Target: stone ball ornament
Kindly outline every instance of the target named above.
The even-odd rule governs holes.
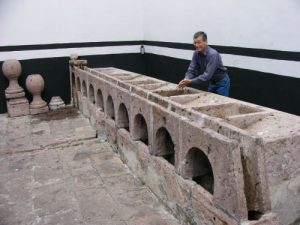
[[[33,98],[32,102],[30,104],[30,113],[32,114],[36,114],[49,111],[49,109],[46,102],[42,99],[41,94],[44,89],[44,85],[45,85],[43,77],[39,74],[32,74],[28,76],[26,80],[26,86],[29,92],[32,94]]]
[[[4,61],[2,66],[2,70],[4,74],[7,78],[18,78],[21,74],[22,71],[21,64],[18,60],[14,59],[9,59]]]
[[[26,86],[28,90],[32,95],[36,95],[41,94],[44,88],[44,80],[40,74],[32,74],[28,76],[26,80]]]
[[[19,85],[18,80],[22,72],[22,69],[21,64],[18,60],[14,59],[8,59],[3,62],[2,67],[3,74],[9,81],[9,85],[7,89],[5,90],[5,94],[6,98],[16,98],[25,96],[24,89]]]
[[[70,55],[70,59],[73,60],[77,60],[78,58],[78,54],[77,53],[73,53]]]

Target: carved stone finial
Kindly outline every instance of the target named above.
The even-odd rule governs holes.
[[[21,65],[19,61],[15,59],[10,59],[3,62],[2,69],[4,75],[9,81],[9,85],[7,89],[5,91],[5,95],[7,99],[9,99],[21,97],[25,96],[25,94],[24,90],[18,83],[18,79],[21,74],[22,70],[22,69]]]
[[[78,58],[78,54],[77,53],[73,53],[70,55],[70,59],[73,60],[77,60]]]
[[[43,77],[39,74],[32,74],[28,76],[26,80],[26,86],[29,92],[33,95],[33,99],[29,106],[30,112],[30,114],[37,114],[47,112],[49,111],[49,109],[46,102],[41,98],[41,94],[44,88],[44,81]]]

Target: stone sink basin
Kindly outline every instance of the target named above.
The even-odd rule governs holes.
[[[267,116],[270,115],[270,111],[266,111],[262,108],[258,107],[253,107],[249,105],[242,104],[236,103],[226,103],[224,104],[212,105],[200,107],[193,107],[191,108],[201,113],[203,113],[209,116],[223,119],[227,122],[233,125],[242,129],[246,129],[249,126],[253,124],[258,122]]]

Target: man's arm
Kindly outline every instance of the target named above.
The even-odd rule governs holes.
[[[197,67],[196,54],[198,53],[194,52],[191,62],[185,75],[185,79],[191,79],[195,77],[197,73]]]
[[[206,69],[203,74],[201,74],[198,76],[191,79],[192,83],[198,84],[202,82],[209,81],[215,72],[217,68],[219,60],[219,54],[212,54],[208,59],[208,63],[206,67]]]

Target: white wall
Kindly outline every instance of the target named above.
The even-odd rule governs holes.
[[[166,0],[162,1],[158,0],[144,0],[144,38],[147,40],[173,42],[192,43],[192,37],[195,32],[201,30],[205,31],[208,35],[209,43],[214,45],[244,47],[293,51],[300,51],[300,33],[299,29],[300,23],[300,0],[290,0],[286,1],[278,0],[256,0],[248,1],[226,0],[211,0],[207,1],[201,0],[188,0],[182,1]]]
[[[36,45],[41,44],[94,42],[115,41],[123,41],[142,40],[143,36],[142,29],[143,22],[142,13],[142,3],[138,0],[69,0],[0,0],[0,46]],[[41,50],[35,50],[0,52],[0,61],[12,58],[16,58],[20,60],[27,59],[68,56],[75,52],[81,55],[94,55],[109,54],[132,53],[139,53],[139,46],[120,46],[118,47],[104,47],[72,48]]]
[[[192,43],[192,35],[199,30],[207,31],[209,43],[213,45],[291,51],[300,52],[300,0],[263,0],[242,1],[230,0],[186,0],[182,1],[166,0],[66,0],[0,0],[0,46],[38,44],[115,41],[122,41],[143,40],[188,43]],[[300,62],[283,60],[277,60],[222,54],[224,65],[235,67],[273,73],[287,76],[300,77]],[[5,52],[0,52],[0,61],[9,58],[25,59],[61,56],[67,56],[74,52],[83,55],[94,55],[120,53],[139,53],[139,46],[121,46],[117,47],[108,47],[49,50]],[[191,59],[192,51],[180,50],[175,50],[159,47],[145,46],[146,52],[184,59]]]
[[[13,45],[42,44],[62,43],[83,42],[118,41],[135,40],[141,40],[143,36],[142,31],[142,6],[140,0],[80,0],[0,0],[0,26],[1,30],[0,37],[0,46]]]
[[[257,48],[293,51],[300,51],[300,34],[299,30],[300,18],[300,0],[263,0],[242,1],[230,0],[188,0],[182,1],[166,0],[162,1],[157,0],[47,0],[0,0],[0,46],[15,45],[84,42],[117,41],[130,40],[146,40],[191,43],[193,32],[200,30],[207,31],[209,38],[209,43],[215,45]]]
[[[285,1],[279,0],[266,0],[262,1],[258,0],[247,1],[225,0],[211,0],[207,1],[201,0],[192,0],[178,1],[166,0],[162,1],[156,0],[144,0],[144,12],[143,16],[144,24],[144,40],[186,43],[192,43],[192,37],[195,32],[200,30],[205,31],[208,35],[209,44],[214,45],[277,50],[300,52],[300,31],[298,27],[300,26],[300,0],[294,0]],[[222,54],[223,61],[226,66],[248,69],[300,78],[300,62],[294,61],[265,59],[263,58],[249,57],[226,54]],[[165,48],[161,47],[146,46],[146,52],[161,55],[184,59],[191,59],[192,55],[192,51]]]

